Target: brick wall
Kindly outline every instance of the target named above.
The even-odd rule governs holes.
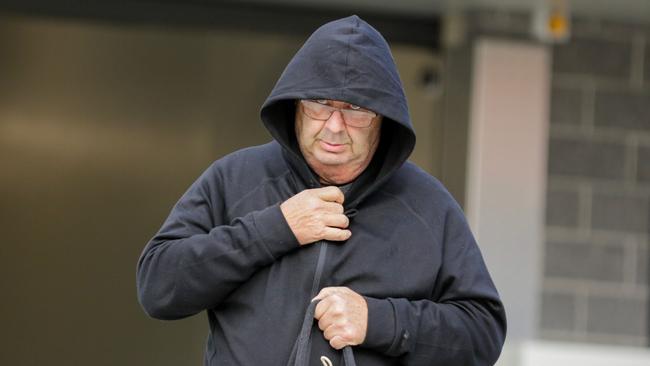
[[[550,119],[546,231],[539,335],[545,339],[646,346],[650,338],[648,334],[648,277],[650,217],[650,26],[639,26],[605,21],[576,19],[573,23],[572,35],[569,43],[553,46],[553,71]],[[517,14],[494,11],[478,11],[467,14],[470,41],[484,35],[533,42],[530,36],[530,17],[526,14]]]

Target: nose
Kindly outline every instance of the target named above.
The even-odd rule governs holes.
[[[345,124],[343,116],[341,110],[337,110],[332,113],[332,114],[328,120],[326,121],[325,126],[327,129],[334,133],[337,133],[342,131],[345,130]]]

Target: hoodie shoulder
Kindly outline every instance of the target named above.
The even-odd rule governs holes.
[[[437,179],[412,162],[408,161],[402,165],[382,188],[386,192],[400,196],[407,203],[415,210],[422,213],[427,212],[432,210],[445,212],[449,210],[462,210],[456,201],[443,184]]]
[[[271,141],[271,142],[261,145],[252,146],[240,149],[230,153],[217,160],[212,164],[219,167],[235,164],[253,164],[257,163],[262,165],[269,164],[278,163],[282,156],[282,149],[276,141]]]
[[[277,142],[273,141],[266,144],[244,148],[228,154],[217,160],[208,168],[207,173],[217,180],[227,184],[235,183],[244,189],[248,186],[253,187],[265,178],[274,177],[286,174],[288,167],[283,157],[282,149]]]

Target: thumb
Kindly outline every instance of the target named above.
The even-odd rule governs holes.
[[[332,202],[336,202],[340,204],[343,204],[345,198],[343,193],[339,187],[332,186],[325,187],[316,189],[316,193],[319,198],[325,201]]]

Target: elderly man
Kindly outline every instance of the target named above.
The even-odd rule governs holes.
[[[504,309],[460,208],[438,181],[407,160],[416,142],[402,86],[387,43],[376,30],[355,15],[323,25],[310,37],[289,64],[261,109],[261,118],[275,141],[235,152],[213,163],[180,199],[158,233],[149,241],[138,263],[137,279],[139,300],[150,317],[175,320],[206,310],[210,326],[204,365],[336,365],[356,362],[361,365],[492,365],[499,356],[506,332]]]

